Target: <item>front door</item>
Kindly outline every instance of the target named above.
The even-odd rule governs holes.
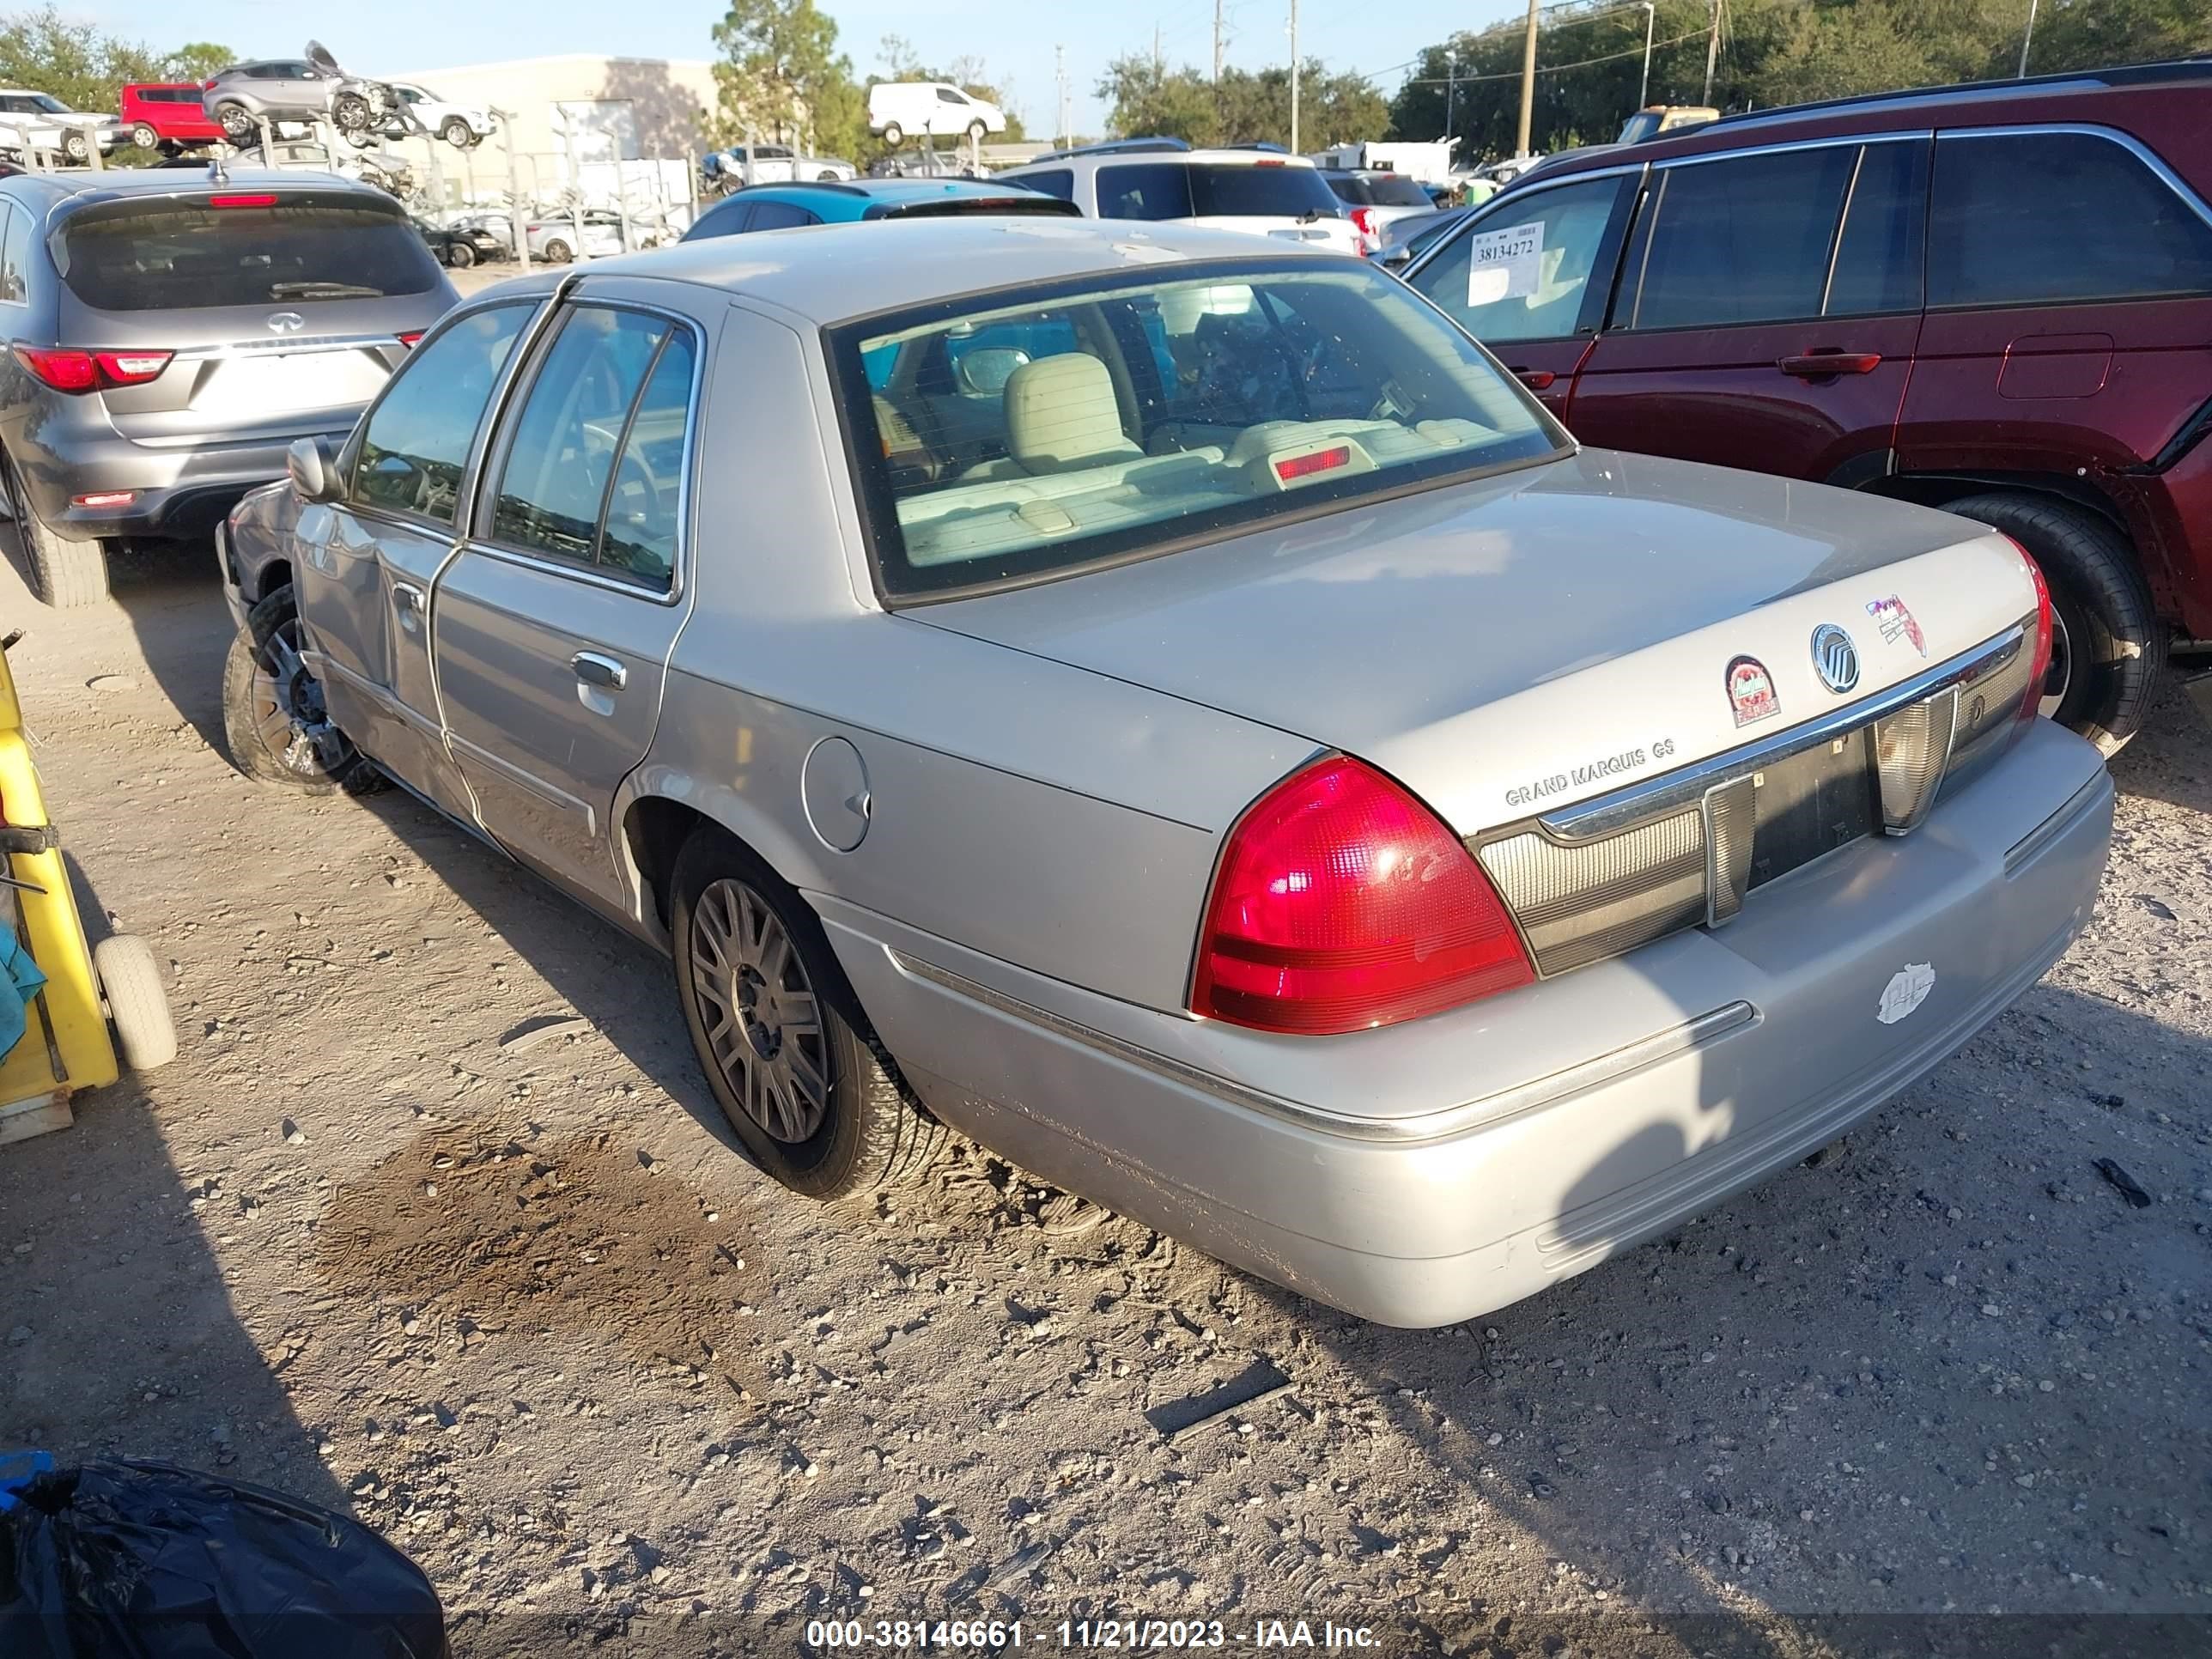
[[[345,502],[331,510],[329,534],[301,562],[329,591],[303,594],[303,611],[329,665],[323,678],[334,719],[380,764],[452,813],[469,817],[467,797],[447,754],[428,651],[428,597],[436,574],[458,542],[457,517],[483,416],[509,356],[535,307],[526,301],[495,306],[464,315],[419,347],[366,418]]]
[[[1920,329],[1927,137],[1696,159],[1654,169],[1609,328],[1599,339],[1576,386],[1571,425],[1583,442],[1821,481],[1859,485],[1893,471],[1892,444]]]
[[[1407,280],[1489,349],[1556,416],[1571,424],[1577,373],[1602,321],[1638,182],[1633,173],[1570,181],[1521,192],[1473,216],[1407,274]]]
[[[688,491],[690,413],[701,348],[694,328],[664,313],[610,304],[572,305],[526,371],[530,380],[486,463],[493,486],[481,494],[474,533],[437,578],[431,601],[434,660],[453,754],[476,799],[480,823],[510,851],[579,891],[623,908],[622,878],[607,814],[621,781],[645,757],[658,719],[667,660],[689,606],[678,557]]]

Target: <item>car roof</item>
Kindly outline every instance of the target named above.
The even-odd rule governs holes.
[[[1052,156],[1006,171],[1009,177],[1041,168],[1091,167],[1110,165],[1231,165],[1293,167],[1316,170],[1313,162],[1305,157],[1268,149],[1225,148],[1206,149],[1134,149]]]
[[[1054,216],[978,216],[839,223],[684,242],[668,247],[590,262],[586,280],[601,276],[659,278],[723,289],[772,305],[820,325],[989,290],[1149,270],[1158,272],[1182,261],[1246,260],[1277,264],[1333,258],[1275,239],[1180,224],[1090,220]],[[548,271],[487,292],[542,290],[556,285],[560,274]],[[897,237],[895,258],[885,250],[888,237]],[[1363,263],[1340,257],[1335,263],[1359,266]]]
[[[2062,118],[2073,101],[2177,88],[2212,87],[2212,56],[2182,60],[1999,81],[1911,88],[1741,112],[1625,145],[1596,145],[1547,157],[1539,176],[1546,185],[1592,169],[1850,133],[1917,129],[1937,125],[2044,123]],[[1520,176],[1526,179],[1539,171],[1532,167]]]
[[[141,196],[190,196],[217,191],[341,192],[392,204],[395,211],[404,211],[393,198],[369,185],[336,173],[298,169],[233,168],[218,179],[207,171],[164,167],[76,168],[18,175],[8,182],[18,195],[34,190],[46,194],[51,205],[64,201],[88,203]]]

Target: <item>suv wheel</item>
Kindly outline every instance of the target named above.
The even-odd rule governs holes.
[[[349,92],[337,94],[332,100],[331,110],[332,122],[342,132],[363,132],[371,126],[373,114],[367,99],[360,94]]]
[[[155,150],[159,147],[160,140],[158,133],[149,123],[139,122],[131,128],[131,141],[136,147],[148,150]]]
[[[459,116],[449,118],[441,129],[441,135],[448,144],[457,149],[467,149],[475,143],[475,135],[466,122]]]
[[[53,609],[77,609],[96,605],[107,598],[110,589],[106,544],[100,540],[73,540],[63,537],[40,520],[21,486],[12,459],[0,455],[0,477],[21,538],[35,597]]]
[[[1947,503],[1948,510],[1990,525],[2014,538],[2038,562],[2051,592],[2053,609],[2053,663],[2044,689],[2044,714],[2093,741],[2108,757],[2126,745],[2143,723],[2166,658],[2166,632],[2124,535],[2090,512],[2045,498],[2008,493],[1989,493]]]
[[[228,139],[235,146],[249,142],[254,136],[255,124],[252,117],[244,106],[234,102],[225,102],[219,105],[215,113],[217,123],[222,129]]]
[[[80,131],[70,131],[64,136],[63,149],[67,158],[74,161],[83,161],[88,158],[89,144],[87,136]]]
[[[558,264],[568,263],[574,255],[567,240],[556,237],[547,240],[542,257],[545,262]]]

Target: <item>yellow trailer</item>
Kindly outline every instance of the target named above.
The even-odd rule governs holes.
[[[10,906],[18,939],[46,981],[27,1001],[24,1035],[0,1060],[0,1145],[69,1126],[72,1120],[70,1101],[74,1092],[114,1082],[123,1064],[147,1071],[175,1057],[176,1037],[156,959],[143,939],[118,934],[89,949],[55,828],[49,819],[4,653],[14,635],[0,644],[0,849],[6,856],[5,902]]]

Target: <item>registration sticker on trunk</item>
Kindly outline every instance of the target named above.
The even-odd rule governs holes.
[[[1776,716],[1781,708],[1770,673],[1759,659],[1747,655],[1734,658],[1726,667],[1724,683],[1736,726],[1740,727]]]

